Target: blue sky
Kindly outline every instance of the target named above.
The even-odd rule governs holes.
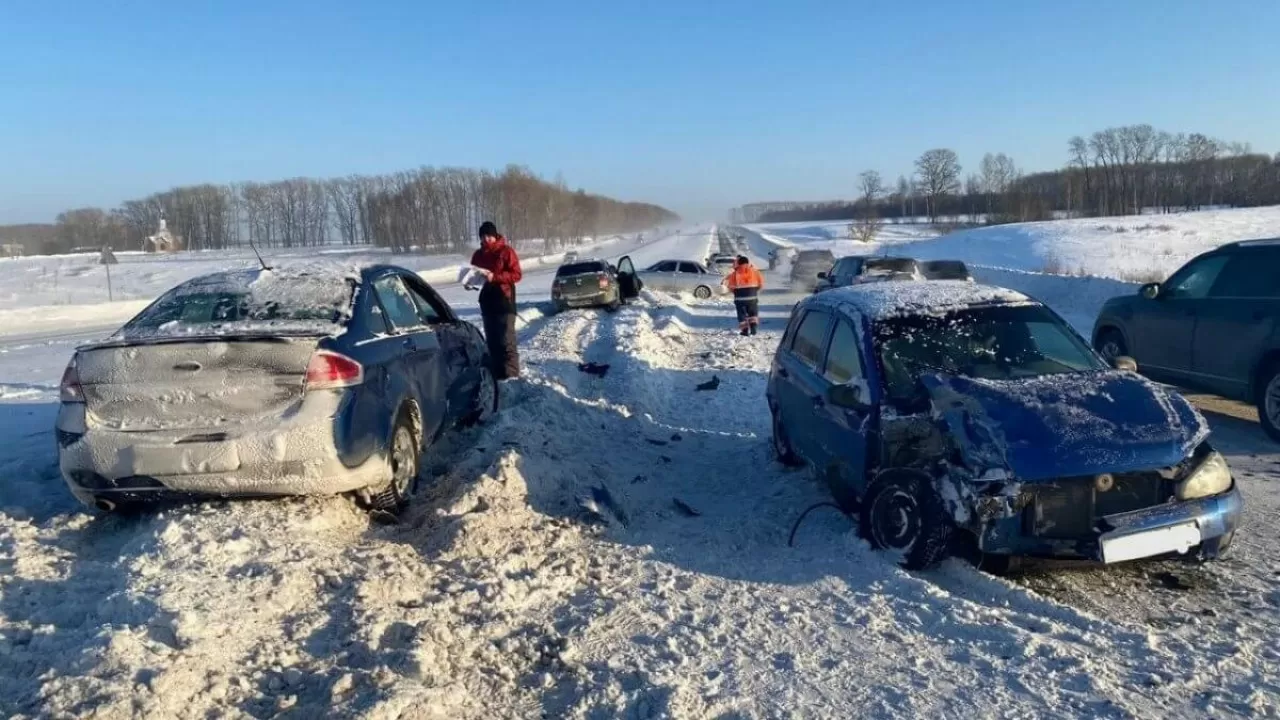
[[[1280,3],[1256,0],[1071,2],[918,0],[912,3],[791,1],[507,2],[229,0],[195,2],[93,1],[0,4],[0,222],[47,221],[69,206],[110,205],[179,184],[385,172],[425,165],[501,166],[514,162],[595,192],[664,204],[690,217],[714,217],[725,208],[752,200],[850,197],[858,171],[875,168],[893,180],[926,148],[952,146],[971,170],[985,151],[1007,151],[1027,170],[1061,166],[1068,136],[1135,122],[1252,143],[1257,151],[1280,152],[1280,60],[1276,44]]]

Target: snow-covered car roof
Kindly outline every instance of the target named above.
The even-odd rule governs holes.
[[[833,289],[810,297],[801,302],[805,306],[832,306],[850,309],[871,320],[880,320],[893,317],[917,315],[938,315],[975,306],[988,305],[1014,305],[1037,304],[1034,300],[1023,294],[1009,289],[963,281],[944,280],[931,282],[871,283]]]

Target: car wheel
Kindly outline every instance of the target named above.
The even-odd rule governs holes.
[[[1117,357],[1128,355],[1128,350],[1123,337],[1120,332],[1114,329],[1106,329],[1100,333],[1095,343],[1095,349],[1103,358],[1109,362],[1113,361]]]
[[[950,554],[953,526],[938,495],[926,477],[913,475],[896,475],[877,481],[868,491],[861,506],[859,530],[874,548],[900,553],[902,567],[911,570],[921,570],[935,566]]]
[[[477,387],[477,391],[470,410],[464,421],[464,425],[471,426],[485,423],[497,413],[500,403],[500,395],[499,386],[489,366],[487,358],[480,369],[481,376]]]
[[[417,484],[420,457],[419,446],[414,427],[408,413],[402,412],[393,432],[391,446],[388,457],[391,473],[390,481],[380,489],[370,494],[368,502],[370,509],[393,514],[402,511],[408,504]]]
[[[711,289],[706,286],[698,286],[694,291],[695,298],[702,299],[707,299],[711,297],[712,293]]]
[[[1262,374],[1258,389],[1258,395],[1256,401],[1261,426],[1273,440],[1280,441],[1280,362],[1272,362]]]
[[[781,420],[779,412],[775,411],[771,413],[773,430],[772,435],[773,450],[777,460],[784,465],[790,467],[798,467],[804,463],[794,451]]]

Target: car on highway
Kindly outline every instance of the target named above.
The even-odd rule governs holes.
[[[728,293],[723,284],[724,278],[717,273],[710,272],[706,267],[697,262],[685,260],[662,260],[643,270],[636,272],[635,276],[643,286],[655,290],[672,293],[689,293],[700,299],[710,298],[714,295]],[[619,265],[620,273],[625,270],[621,259]],[[630,257],[622,258],[630,264]]]
[[[62,378],[56,433],[61,474],[79,501],[105,510],[170,497],[226,497],[353,493],[361,503],[375,510],[395,512],[406,506],[415,490],[424,453],[450,428],[482,421],[498,410],[499,396],[482,335],[412,271],[386,264],[357,268],[313,265],[288,268],[219,272],[189,280],[165,293],[106,340],[77,349]]]
[[[906,568],[927,568],[954,552],[975,547],[993,562],[1018,556],[1066,557],[1112,563],[1154,556],[1183,554],[1216,559],[1230,546],[1241,518],[1242,500],[1226,461],[1209,443],[1207,423],[1180,394],[1131,372],[1132,360],[1118,356],[1110,367],[1069,325],[1047,307],[1017,292],[961,281],[861,284],[809,296],[797,305],[774,358],[767,389],[775,452],[783,463],[811,465],[847,512],[858,514],[859,530],[875,548],[897,552]]]
[[[831,268],[835,263],[834,254],[829,250],[801,250],[793,256],[789,281],[792,289],[798,292],[812,292],[816,290],[821,282],[820,274]]]
[[[1248,402],[1257,406],[1261,426],[1274,439],[1280,442],[1280,239],[1233,242],[1190,260],[1163,283],[1143,284],[1134,295],[1112,298],[1104,304],[1093,326],[1093,345],[1103,357],[1132,356],[1143,374],[1159,380]]]
[[[625,299],[614,267],[604,260],[588,259],[569,264],[561,265],[557,270],[551,289],[551,297],[556,311],[560,312],[572,308],[603,307],[611,311],[619,308]]]
[[[715,257],[709,268],[721,275],[727,275],[731,273],[736,266],[736,255],[720,255]]]
[[[956,280],[973,281],[974,279],[967,266],[963,261],[955,260],[933,260],[929,261],[917,261],[921,274],[928,280]]]
[[[579,259],[579,252],[571,250],[564,253],[562,261],[562,264],[571,264],[577,262]]]
[[[819,283],[813,292],[822,292],[839,287],[846,287],[858,283],[897,280],[922,280],[926,278],[916,261],[910,258],[877,256],[848,256],[838,259],[829,271],[818,273]]]

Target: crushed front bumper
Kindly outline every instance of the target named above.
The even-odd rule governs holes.
[[[1164,555],[1194,553],[1205,559],[1215,559],[1227,550],[1239,525],[1244,501],[1235,484],[1228,492],[1200,499],[1172,502],[1130,512],[1105,516],[1095,522],[1091,530],[1076,537],[1066,538],[1036,536],[1028,531],[1025,513],[987,522],[979,536],[979,546],[985,553],[1091,560],[1110,563]]]

